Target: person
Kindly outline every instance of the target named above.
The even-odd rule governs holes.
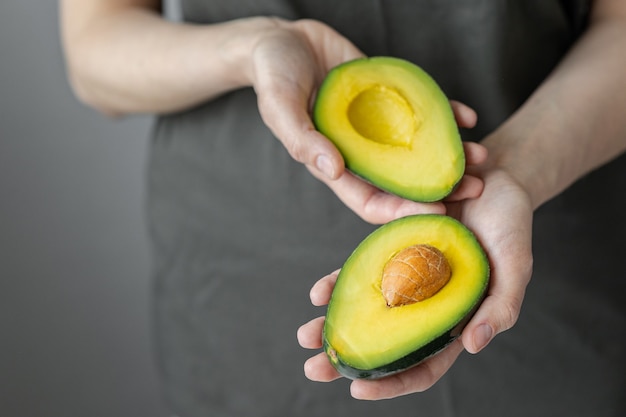
[[[613,416],[624,414],[624,346],[619,337],[626,329],[623,270],[619,257],[626,225],[620,203],[626,184],[626,123],[623,113],[626,103],[626,3],[619,0],[571,1],[551,0],[505,1],[394,0],[390,2],[286,0],[181,0],[183,23],[164,19],[157,0],[61,0],[62,36],[70,82],[81,101],[110,116],[149,112],[158,115],[152,135],[148,167],[147,215],[154,258],[154,307],[155,341],[165,396],[178,416],[460,415]],[[488,295],[458,341],[418,367],[381,381],[341,380],[322,354],[311,356],[292,339],[296,328],[301,347],[319,349],[322,318],[310,320],[328,300],[336,274],[320,279],[309,292],[314,307],[305,303],[312,279],[337,268],[373,228],[403,215],[436,212],[456,217],[473,230],[487,251],[493,272]],[[345,170],[340,153],[312,125],[309,109],[321,80],[333,66],[360,56],[391,55],[414,61],[434,77],[449,97],[466,144],[468,171],[455,195],[442,202],[421,205],[381,192]],[[353,401],[345,390],[348,383],[353,397],[388,401]]]

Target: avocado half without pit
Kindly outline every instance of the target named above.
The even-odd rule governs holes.
[[[414,201],[429,202],[440,200],[451,193],[464,174],[465,156],[458,128],[448,99],[433,79],[419,67],[402,59],[390,57],[372,57],[353,60],[333,68],[327,75],[319,89],[313,109],[313,118],[316,129],[331,140],[343,156],[348,169],[381,189]]]
[[[436,354],[458,337],[484,297],[488,285],[490,270],[486,254],[472,232],[458,221],[448,216],[435,214],[407,216],[383,225],[363,240],[346,261],[340,272],[329,303],[323,331],[324,350],[334,367],[343,375],[351,379],[362,378],[375,379],[405,370]]]

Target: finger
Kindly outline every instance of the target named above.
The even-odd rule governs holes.
[[[476,125],[477,121],[477,115],[475,111],[470,107],[458,101],[454,100],[450,100],[450,104],[452,108],[456,121],[459,127],[466,128],[472,128]]]
[[[487,296],[474,316],[465,328],[462,335],[462,340],[466,350],[471,353],[477,353],[483,349],[490,343],[494,336],[513,327],[518,320],[526,288],[532,274],[532,256],[530,243],[520,245],[500,242],[498,250],[510,255],[499,262],[501,253],[488,247],[487,251],[492,254],[491,258],[495,260],[493,265],[489,291]],[[515,236],[513,239],[517,241],[523,241],[522,237]]]
[[[445,206],[440,203],[421,203],[410,201],[395,195],[387,193],[359,178],[346,170],[337,180],[328,180],[311,169],[314,176],[323,181],[340,199],[345,205],[366,221],[373,224],[383,224],[395,219],[409,215],[430,213],[445,214]]]
[[[332,273],[322,278],[316,282],[313,286],[310,291],[310,297],[311,301],[314,306],[322,306],[328,303],[338,276],[340,270],[337,270]]]
[[[306,165],[315,168],[318,173],[329,179],[336,179],[344,172],[344,161],[340,153],[328,139],[316,130],[307,111],[309,103],[309,95],[301,88],[288,83],[284,86],[275,86],[273,82],[270,86],[266,85],[257,91],[259,110],[264,122],[281,142],[293,159]]]
[[[305,324],[300,327],[297,332],[297,338],[299,343],[301,347],[309,349],[318,349],[322,347],[322,337],[321,337],[325,319],[325,317],[323,316],[312,320]]]
[[[314,20],[300,20],[286,24],[288,32],[276,31],[274,42],[264,42],[265,48],[257,47],[254,54],[255,72],[254,88],[257,94],[260,113],[263,120],[273,133],[283,144],[293,159],[316,169],[329,179],[336,179],[343,173],[344,165],[343,158],[332,143],[314,128],[309,112],[312,99],[321,80],[333,66],[363,54],[352,43],[328,26]]]
[[[466,162],[466,165],[480,165],[486,162],[488,156],[488,152],[487,148],[483,145],[478,143],[472,142],[464,142],[463,144]]]
[[[445,200],[447,202],[455,202],[467,199],[478,198],[481,194],[484,188],[484,182],[479,178],[469,175],[465,175],[462,180],[457,187]]]
[[[462,338],[463,343],[467,351],[474,354],[479,352],[485,348],[496,335],[511,328],[518,321],[525,289],[518,289],[515,295],[508,296],[492,295],[488,295],[483,302],[480,308],[470,322],[463,331]]]
[[[321,382],[329,382],[340,378],[341,376],[329,361],[327,356],[323,351],[307,360],[304,365],[304,372],[306,377],[312,381]]]
[[[445,349],[436,355],[413,368],[403,372],[378,380],[356,380],[351,383],[351,394],[354,398],[366,400],[376,400],[387,399],[418,392],[422,392],[433,386],[445,373],[452,365],[459,355],[463,350],[463,344],[457,339]]]

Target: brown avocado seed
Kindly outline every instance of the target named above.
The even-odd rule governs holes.
[[[383,296],[389,307],[394,307],[411,304],[424,300],[432,296],[447,284],[451,275],[451,269],[447,260],[441,251],[431,245],[419,244],[404,249],[399,252],[388,261],[383,270],[381,287]]]

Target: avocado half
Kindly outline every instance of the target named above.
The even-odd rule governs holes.
[[[349,61],[332,69],[321,84],[313,107],[313,119],[316,129],[331,140],[343,156],[348,169],[381,189],[414,201],[429,202],[440,200],[452,192],[463,175],[465,167],[465,156],[459,131],[448,99],[435,81],[421,68],[408,61],[392,57],[370,57]]]
[[[487,290],[490,272],[487,256],[471,231],[458,221],[445,215],[413,215],[396,220],[380,227],[362,241],[345,263],[340,272],[329,303],[323,333],[323,344],[326,354],[333,365],[343,376],[353,379],[360,378],[375,379],[402,371],[417,364],[440,351],[461,334],[462,330],[480,304]],[[412,245],[428,245],[438,249],[446,258],[451,271],[449,281],[437,292],[429,298],[409,305],[389,307],[380,289],[384,267],[397,253]]]

